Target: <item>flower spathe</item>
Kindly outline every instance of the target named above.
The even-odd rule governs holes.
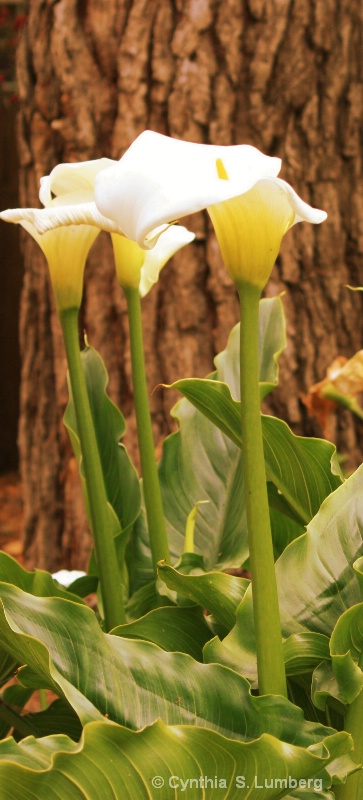
[[[22,209],[11,209],[0,213],[1,217],[7,221],[23,223],[22,221],[31,223],[40,235],[61,226],[76,225],[88,225],[111,232],[123,232],[114,221],[103,216],[99,211],[94,202],[94,185],[96,176],[102,171],[118,163],[106,157],[91,161],[59,164],[51,171],[50,175],[41,177],[40,184],[39,198],[44,207],[43,209],[28,208]]]
[[[244,282],[251,284],[262,290],[269,278],[280,249],[282,238],[289,229],[298,222],[305,221],[317,224],[326,219],[326,212],[311,207],[300,198],[288,183],[278,178],[261,179],[247,192],[224,203],[213,204],[207,208],[214,227],[226,268],[232,279],[238,285]]]
[[[163,229],[182,217],[199,211],[214,203],[225,201],[250,189],[260,177],[278,175],[282,160],[264,155],[254,147],[248,145],[220,146],[196,144],[175,139],[150,131],[144,131],[133,143],[118,162],[98,174],[95,179],[95,202],[100,212],[116,222],[126,235],[144,248],[152,247]],[[222,160],[230,179],[226,181],[219,178],[216,163]]]
[[[193,241],[195,235],[182,226],[174,225],[163,232],[152,249],[144,250],[134,241],[118,234],[111,234],[113,246],[117,279],[120,286],[125,289],[130,288],[138,288],[140,296],[144,297],[158,280],[161,269],[177,251],[185,245]]]
[[[68,588],[73,582],[81,578],[86,576],[86,573],[82,571],[62,569],[52,574],[52,578],[64,587]]]
[[[50,175],[44,176],[40,178],[40,186],[39,197],[44,207],[49,207],[55,197],[59,197],[74,192],[83,192],[88,195],[88,200],[93,202],[93,194],[95,178],[98,173],[104,169],[112,167],[116,162],[107,158],[102,158],[83,162],[62,163],[53,168]]]
[[[42,178],[39,196],[45,208],[10,209],[0,213],[0,218],[8,222],[18,223],[33,236],[47,259],[58,312],[73,308],[79,308],[82,298],[83,276],[86,259],[90,249],[101,229],[112,231],[120,231],[116,223],[103,217],[99,212],[94,202],[93,195],[95,174],[115,163],[108,159],[73,164],[60,164],[49,175]]]
[[[284,234],[298,221],[321,222],[327,217],[325,212],[311,207],[300,198],[289,184],[277,177],[281,166],[281,159],[268,157],[249,145],[221,146],[196,144],[180,141],[149,131],[140,135],[117,163],[99,173],[95,180],[95,200],[100,212],[114,220],[126,234],[144,248],[152,248],[163,229],[182,217],[206,208],[212,220],[227,270],[237,285],[244,282],[251,283],[261,289],[265,286],[277,257]]]
[[[83,278],[86,260],[91,247],[100,232],[100,228],[93,225],[77,225],[73,224],[63,225],[58,222],[59,226],[40,234],[38,231],[44,219],[44,214],[53,209],[11,209],[0,213],[0,218],[6,221],[20,224],[35,240],[43,252],[47,261],[58,312],[73,308],[79,308],[82,300]]]
[[[81,305],[83,289],[83,279],[86,260],[92,245],[100,232],[96,227],[85,225],[73,225],[57,228],[40,235],[33,224],[23,220],[19,220],[24,228],[31,234],[42,250],[48,263],[55,300],[58,313],[74,308],[78,309]]]

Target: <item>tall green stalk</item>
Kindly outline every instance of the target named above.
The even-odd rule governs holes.
[[[240,300],[241,323],[240,330],[241,406],[241,425],[246,505],[252,584],[259,689],[261,694],[277,694],[287,696],[286,681],[283,654],[276,580],[267,491],[261,420],[259,384],[258,339],[258,329],[260,290],[251,284],[240,283],[238,287]]]
[[[354,750],[352,753],[353,760],[358,764],[363,765],[363,688],[360,693],[352,703],[348,707],[347,713],[344,726],[344,730],[352,735],[354,742]],[[363,794],[363,769],[361,769],[348,778],[345,784],[334,787],[334,791],[336,800],[362,800]],[[363,671],[363,652],[359,660],[359,666]]]
[[[122,584],[119,572],[113,535],[110,523],[110,518],[101,464],[81,359],[78,336],[78,309],[74,308],[60,312],[60,318],[64,339],[68,364],[70,382],[76,417],[81,450],[83,467],[87,486],[89,509],[92,530],[106,627],[108,631],[125,621],[124,602]]]
[[[170,561],[169,551],[158,475],[154,449],[154,445],[148,398],[148,394],[145,370],[140,296],[138,288],[129,287],[124,290],[126,295],[129,318],[131,359],[136,417],[140,457],[142,470],[144,499],[150,539],[154,571],[157,576],[157,563],[162,560]]]

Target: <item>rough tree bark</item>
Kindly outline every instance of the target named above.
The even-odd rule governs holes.
[[[38,206],[38,180],[58,162],[98,158],[103,154],[116,159],[145,127],[181,138],[221,144],[250,143],[269,154],[283,157],[283,175],[310,204],[326,209],[330,219],[321,226],[299,225],[287,236],[267,291],[270,296],[285,290],[289,343],[281,367],[281,385],[272,402],[272,409],[288,420],[296,432],[319,433],[300,402],[300,394],[321,377],[337,352],[349,356],[362,347],[361,295],[348,292],[344,284],[363,284],[362,110],[363,106],[362,46],[363,12],[359,0],[195,0],[31,0],[28,24],[18,52],[20,107],[18,135],[21,164],[21,204]],[[89,546],[76,471],[61,420],[66,400],[64,353],[43,259],[31,240],[23,238],[26,270],[21,309],[22,373],[21,412],[19,444],[25,504],[25,550],[28,563],[52,569],[62,560],[75,567],[84,565]],[[224,347],[229,330],[237,318],[236,294],[225,272],[207,218],[201,214],[189,222],[197,233],[197,242],[180,253],[163,273],[159,283],[144,302],[149,387],[184,376],[204,375],[211,370],[213,355]],[[101,351],[110,373],[110,394],[121,406],[130,426],[126,443],[135,451],[127,319],[124,300],[115,283],[108,239],[103,233],[96,242],[87,269],[83,320],[90,342]],[[156,439],[170,429],[168,412],[176,397],[159,389],[151,398]],[[359,451],[356,427],[346,411],[338,415],[337,442],[354,462]]]
[[[19,358],[18,333],[19,323],[18,309],[22,278],[22,263],[16,227],[8,225],[0,225],[1,278],[0,309],[0,365],[1,377],[0,400],[0,473],[16,469],[18,464],[16,443],[17,427],[19,411],[18,404],[20,367]],[[14,106],[10,105],[6,107],[0,94],[0,152],[2,156],[0,163],[0,201],[1,209],[18,204],[17,178],[18,164],[16,151],[14,147]]]

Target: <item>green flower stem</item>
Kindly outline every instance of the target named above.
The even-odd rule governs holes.
[[[41,711],[47,710],[48,706],[46,690],[44,689],[40,689],[39,692],[39,698]]]
[[[251,284],[241,283],[238,287],[240,299],[241,322],[240,331],[241,393],[241,418],[242,450],[244,469],[246,507],[252,580],[254,619],[256,638],[259,690],[261,694],[275,694],[287,696],[287,690],[282,645],[277,590],[267,491],[260,408],[258,347],[258,329],[260,290]]]
[[[142,326],[140,297],[138,288],[125,288],[129,318],[131,359],[134,393],[134,397],[143,484],[144,499],[155,575],[157,575],[157,563],[163,559],[170,563],[170,558],[157,467],[155,457],[154,444],[150,414],[145,369]]]
[[[358,764],[363,765],[363,688],[360,693],[352,703],[348,707],[344,728],[349,733],[352,735],[354,742],[354,750],[352,753],[353,760]],[[363,794],[363,770],[361,769],[349,777],[345,784],[334,787],[334,791],[336,800],[362,800]],[[359,666],[363,671],[363,652],[359,660]]]
[[[99,577],[106,627],[108,631],[125,621],[124,603],[122,585],[119,571],[113,534],[110,524],[110,518],[107,498],[100,459],[80,353],[78,334],[78,309],[74,308],[60,312],[60,319],[63,332],[69,371],[70,382],[77,422],[84,471],[87,487],[89,510]]]

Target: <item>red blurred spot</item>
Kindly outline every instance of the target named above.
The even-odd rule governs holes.
[[[16,17],[13,24],[15,29],[16,30],[20,30],[25,24],[27,20],[27,14],[20,14],[16,16]]]
[[[6,21],[8,17],[9,13],[9,11],[7,7],[5,6],[0,6],[0,25],[3,25]]]

